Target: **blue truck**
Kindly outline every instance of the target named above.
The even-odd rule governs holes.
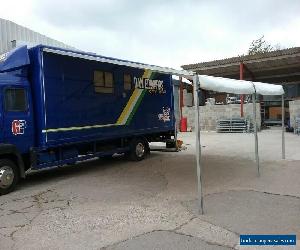
[[[142,160],[150,151],[149,142],[175,142],[176,133],[174,111],[172,78],[171,74],[153,71],[133,62],[93,54],[41,45],[30,48],[22,46],[0,56],[0,195],[6,194],[12,191],[20,179],[25,177],[28,170],[36,170],[69,164],[104,156],[111,156],[116,153],[123,154],[136,161]]]

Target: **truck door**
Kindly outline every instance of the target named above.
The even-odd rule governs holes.
[[[34,146],[34,135],[33,122],[30,90],[28,86],[10,86],[3,89],[3,128],[3,142],[15,145],[21,153],[29,152],[30,147]]]

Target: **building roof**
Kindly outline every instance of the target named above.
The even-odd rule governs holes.
[[[11,21],[0,18],[0,54],[4,53],[11,50],[13,48],[21,45],[25,45],[34,46],[40,44],[42,44],[64,48],[76,49],[72,47],[61,42],[41,34],[23,26],[17,24]]]
[[[239,79],[239,66],[242,61],[246,68],[244,75],[244,79],[266,82],[279,83],[300,83],[300,46],[291,48],[280,50],[253,55],[246,55],[212,61],[186,65],[181,66],[186,70],[191,70],[201,74]]]

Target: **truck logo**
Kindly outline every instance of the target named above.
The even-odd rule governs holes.
[[[158,80],[146,78],[140,78],[134,77],[134,80],[135,88],[144,89],[148,90],[150,94],[151,93],[155,93],[164,94],[166,93],[166,90],[164,88],[164,84],[163,80]]]
[[[24,120],[13,120],[12,123],[12,133],[15,135],[20,135],[24,134],[26,126],[26,121]]]
[[[163,107],[163,110],[161,114],[158,114],[158,119],[163,121],[164,122],[169,122],[170,120],[170,109],[168,106],[167,108]]]

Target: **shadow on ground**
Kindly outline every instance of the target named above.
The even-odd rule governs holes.
[[[148,233],[136,237],[132,239],[122,242],[104,249],[109,250],[119,250],[126,249],[137,250],[144,249],[142,250],[162,249],[166,250],[181,249],[200,250],[198,249],[213,250],[222,250],[231,249],[226,247],[217,245],[209,244],[196,237],[180,234],[170,231],[156,231]]]
[[[296,234],[300,238],[300,198],[282,195],[277,195],[255,191],[228,191],[204,196],[204,215],[200,216],[200,219],[222,227],[238,234]],[[198,204],[197,200],[182,203],[193,213],[198,215]]]
[[[57,182],[60,180],[65,180],[69,178],[78,177],[85,175],[95,174],[107,171],[122,171],[123,168],[132,166],[139,163],[130,161],[122,155],[120,155],[110,158],[101,158],[78,163],[79,164],[72,164],[59,167],[48,168],[42,170],[29,172],[26,176],[26,179],[21,180],[19,185],[17,186],[16,190],[25,189],[27,187],[42,184],[53,181]],[[152,153],[152,154],[148,156],[146,160],[153,159],[160,156],[156,153]]]

